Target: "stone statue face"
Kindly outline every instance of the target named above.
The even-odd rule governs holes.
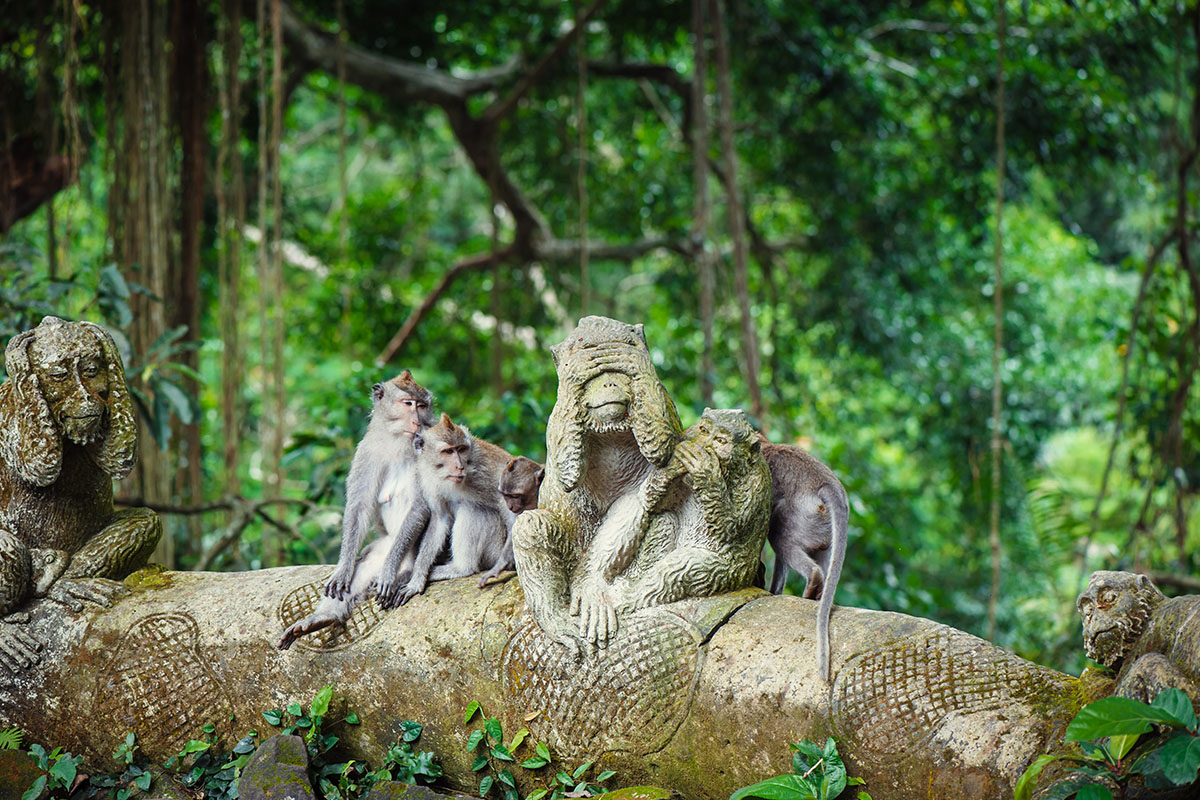
[[[1076,604],[1082,618],[1085,650],[1089,657],[1106,666],[1114,666],[1126,656],[1144,630],[1153,609],[1164,597],[1144,575],[1125,572],[1097,571],[1091,575],[1087,589],[1078,596]]]
[[[754,441],[754,431],[744,413],[739,409],[715,409],[707,408],[698,422],[687,431],[685,438],[690,441],[704,441],[722,462],[728,463],[733,457],[736,447],[749,441]]]
[[[619,373],[609,372],[594,377],[584,385],[582,394],[584,403],[587,409],[589,426],[594,432],[610,432],[629,428],[628,412],[632,399],[632,384],[629,376]]]
[[[80,445],[86,445],[100,436],[105,426],[109,394],[109,378],[105,356],[99,340],[90,336],[82,336],[63,325],[41,333],[29,346],[30,361],[53,419],[68,439]]]

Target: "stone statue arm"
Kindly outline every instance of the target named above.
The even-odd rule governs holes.
[[[1200,698],[1200,684],[1188,677],[1163,653],[1151,652],[1137,657],[1120,675],[1113,693],[1118,696],[1125,697],[1149,703],[1162,691],[1172,688],[1180,689],[1193,698]]]

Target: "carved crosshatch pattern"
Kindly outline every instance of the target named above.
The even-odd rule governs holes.
[[[523,713],[542,712],[528,727],[566,757],[598,756],[602,752],[626,752],[643,755],[659,750],[669,742],[690,709],[703,656],[699,637],[674,615],[650,610],[626,618],[617,637],[609,646],[576,662],[566,649],[548,639],[529,616],[509,641],[501,660],[501,674],[508,706]]]
[[[224,734],[230,714],[228,701],[221,691],[219,679],[198,651],[198,625],[190,615],[177,613],[163,613],[145,617],[133,624],[121,638],[112,659],[99,677],[95,705],[96,718],[136,734],[138,741],[155,749],[179,750],[206,724],[213,724]]]
[[[384,612],[379,606],[373,594],[361,599],[352,611],[344,626],[335,624],[309,635],[298,638],[292,645],[300,649],[323,652],[339,651],[364,638],[382,621]],[[324,582],[315,582],[302,585],[291,591],[281,602],[278,613],[282,624],[286,628],[313,613],[317,605],[323,597]]]
[[[833,695],[833,717],[841,737],[877,759],[900,760],[910,749],[927,740],[949,716],[1003,710],[1035,701],[1035,693],[1044,694],[1048,682],[1062,676],[1052,670],[1025,661],[972,635],[948,629],[905,639],[889,647],[874,650],[849,660],[840,671]]]

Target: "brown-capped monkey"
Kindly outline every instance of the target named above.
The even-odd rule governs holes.
[[[325,595],[312,614],[289,627],[277,645],[286,650],[296,638],[338,622],[344,622],[355,605],[372,587],[380,596],[402,585],[399,573],[412,564],[420,531],[405,527],[414,498],[419,496],[415,467],[414,437],[432,424],[431,393],[415,381],[407,369],[393,379],[372,386],[373,409],[367,430],[357,447],[346,482],[346,505],[343,517],[343,533],[338,563],[324,590]],[[362,541],[371,528],[383,535],[359,554]]]
[[[414,506],[406,526],[414,528],[426,522],[428,526],[420,545],[407,587],[398,598],[379,596],[385,606],[404,603],[423,592],[428,582],[463,577],[493,566],[504,560],[504,549],[515,517],[503,501],[499,491],[500,474],[512,457],[502,448],[472,436],[467,428],[456,424],[444,413],[439,422],[425,431],[415,440],[421,499]],[[434,565],[448,540],[450,547],[450,563]]]
[[[539,490],[545,474],[543,465],[524,456],[520,456],[509,461],[501,473],[499,490],[509,510],[515,515],[537,507]],[[513,569],[515,563],[511,530],[504,545],[504,557],[479,579],[479,587],[483,588],[487,582],[506,570]]]
[[[844,559],[847,539],[848,503],[845,489],[829,467],[799,447],[764,442],[762,451],[770,470],[772,481],[772,506],[767,538],[777,556],[769,591],[778,595],[784,590],[789,566],[806,577],[806,586],[802,597],[820,600],[817,624],[820,674],[823,680],[829,681],[829,618]]]

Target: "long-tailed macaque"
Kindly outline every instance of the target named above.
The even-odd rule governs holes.
[[[784,590],[789,566],[806,577],[806,586],[802,597],[820,600],[817,623],[820,674],[823,680],[829,681],[829,622],[833,601],[843,564],[847,540],[848,502],[845,489],[829,467],[799,447],[763,442],[762,451],[770,469],[772,480],[772,506],[767,538],[777,556],[769,591],[778,595]]]
[[[524,456],[520,456],[509,461],[501,473],[499,490],[509,510],[515,515],[537,507],[539,490],[545,474],[543,465]],[[479,587],[483,588],[487,582],[506,570],[513,569],[515,562],[511,530],[504,545],[504,556],[486,573],[479,579]]]
[[[277,645],[286,650],[296,638],[338,622],[344,622],[355,605],[372,587],[380,597],[395,592],[402,583],[400,573],[413,562],[420,531],[403,527],[415,498],[419,496],[416,479],[414,437],[432,424],[431,393],[414,380],[407,369],[391,380],[372,386],[373,406],[369,426],[356,450],[346,482],[346,505],[343,517],[343,534],[337,566],[324,590],[325,595],[312,614],[289,627]],[[370,528],[384,534],[359,555],[359,547]]]
[[[504,550],[515,517],[502,500],[499,490],[500,474],[512,457],[500,447],[472,436],[467,428],[456,424],[444,413],[439,422],[422,433],[415,441],[421,497],[414,505],[405,526],[413,529],[427,523],[408,584],[396,602],[401,605],[424,591],[428,582],[463,577],[493,566],[505,558]],[[435,562],[448,540],[450,545],[450,562],[434,566]],[[383,603],[390,606],[393,599],[387,598]]]

